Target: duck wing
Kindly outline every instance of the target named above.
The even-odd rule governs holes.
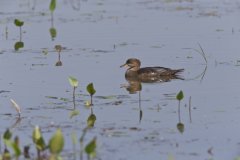
[[[162,67],[144,67],[146,68],[142,68],[138,70],[138,74],[140,75],[147,76],[166,76],[175,75],[184,71],[184,69],[173,69]]]

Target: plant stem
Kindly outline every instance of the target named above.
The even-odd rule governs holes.
[[[76,87],[73,87],[73,100],[74,110],[76,108],[75,97],[75,93]]]
[[[90,105],[92,106],[93,105],[92,100],[92,95],[90,95],[91,99],[90,100]]]
[[[180,108],[180,101],[179,99],[178,107],[178,111],[179,123],[181,123],[181,119]]]
[[[20,42],[22,42],[22,29],[20,25],[19,29],[20,27]]]
[[[54,21],[53,12],[51,12],[51,26],[53,29],[54,26],[54,22],[53,24]]]
[[[191,108],[191,95],[189,98],[189,115],[190,123],[192,123]]]

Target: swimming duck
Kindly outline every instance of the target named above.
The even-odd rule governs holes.
[[[127,60],[125,64],[124,64],[119,67],[127,67],[127,70],[125,74],[125,78],[128,80],[146,82],[150,82],[148,83],[155,82],[166,82],[171,80],[172,79],[184,79],[177,75],[185,70],[183,69],[173,69],[162,67],[148,67],[140,68],[141,64],[140,60],[135,58],[131,58]]]

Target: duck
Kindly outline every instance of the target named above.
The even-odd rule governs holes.
[[[124,64],[119,67],[123,68],[121,67],[127,67],[127,69],[125,73],[125,78],[129,81],[137,81],[149,83],[156,82],[167,82],[173,79],[179,79],[183,80],[183,79],[179,74],[183,72],[185,70],[183,69],[172,69],[158,66],[152,67],[148,67],[140,68],[141,64],[141,62],[139,59],[135,58],[129,58]]]

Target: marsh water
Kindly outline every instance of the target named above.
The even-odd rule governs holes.
[[[31,134],[35,125],[41,126],[44,136],[47,140],[60,126],[65,138],[65,143],[63,155],[64,159],[73,159],[71,134],[75,133],[79,138],[87,124],[87,119],[91,112],[90,108],[85,106],[86,101],[91,100],[85,88],[92,81],[97,92],[93,97],[92,111],[96,116],[95,126],[86,134],[86,144],[92,137],[97,137],[97,159],[110,160],[136,159],[140,160],[151,159],[203,160],[207,159],[226,160],[233,160],[240,155],[240,59],[239,53],[240,49],[240,1],[236,0],[139,0],[120,0],[116,1],[108,0],[58,0],[52,19],[49,9],[50,0],[0,0],[0,7],[0,87],[0,133],[3,134],[6,128],[10,128],[14,134],[20,137],[21,145],[32,144]],[[139,58],[144,66],[162,66],[176,69],[181,68],[185,69],[182,75],[185,79],[159,83],[141,83],[141,91],[132,92],[126,89],[129,83],[124,77],[125,69],[118,67],[131,57]],[[67,80],[70,75],[78,79],[79,85],[76,91],[76,108],[81,113],[71,118],[70,115],[73,108],[72,95],[72,88]],[[17,113],[11,105],[10,99],[14,99],[21,107],[21,119],[17,118]],[[58,55],[54,45],[62,45],[61,58],[62,66],[55,65],[58,60]],[[16,18],[24,21],[21,39],[19,32],[19,28],[13,24]],[[179,113],[176,95],[181,89],[184,94]],[[24,42],[24,47],[16,51],[13,46],[19,41]],[[49,29],[55,27],[56,35],[52,38]],[[34,146],[30,145],[30,151],[34,152]]]

